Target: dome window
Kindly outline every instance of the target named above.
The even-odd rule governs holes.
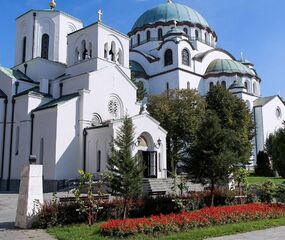
[[[221,84],[225,89],[227,88],[226,83],[225,81],[222,81]]]
[[[278,107],[277,106],[276,112],[276,116],[279,121],[282,117],[282,112],[280,108]]]
[[[185,28],[182,30],[186,33],[184,34],[188,34],[188,30],[189,29]]]
[[[190,87],[190,82],[188,80],[187,84],[187,88],[189,91]]]
[[[214,83],[212,82],[210,82],[209,85],[209,90],[211,91],[214,87]]]
[[[199,38],[199,32],[196,28],[195,33],[195,37],[197,41]]]
[[[172,65],[173,63],[173,54],[171,49],[167,49],[164,55],[164,65],[167,66]]]
[[[140,45],[140,34],[138,34],[137,37],[137,45]]]
[[[147,34],[147,41],[148,43],[151,39],[151,33],[148,29]]]
[[[163,37],[163,33],[161,28],[159,28],[158,31],[158,40],[161,41]]]
[[[182,52],[182,64],[188,66],[190,66],[190,55],[188,50],[187,49],[183,49]]]

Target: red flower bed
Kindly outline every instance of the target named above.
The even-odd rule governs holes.
[[[250,221],[262,219],[271,219],[285,216],[285,206],[276,204],[272,205],[264,204],[250,204],[246,205],[230,206],[206,208],[201,210],[185,213],[155,216],[148,218],[144,218],[120,220],[109,220],[108,222],[101,224],[100,229],[101,234],[111,236],[123,236],[141,233],[147,234],[162,233],[181,231],[189,230],[194,228],[207,226]]]

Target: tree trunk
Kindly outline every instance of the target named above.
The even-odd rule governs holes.
[[[214,204],[214,192],[215,184],[212,180],[211,183],[211,205],[213,208]]]
[[[126,219],[128,214],[128,203],[127,199],[124,199],[123,215],[123,219]]]

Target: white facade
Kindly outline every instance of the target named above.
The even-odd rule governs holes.
[[[258,152],[264,150],[264,144],[268,135],[282,126],[282,123],[285,119],[285,106],[283,100],[277,96],[266,98],[262,97],[260,89],[261,80],[254,68],[254,65],[243,58],[237,61],[228,51],[216,47],[218,37],[208,24],[200,15],[199,19],[192,15],[193,10],[187,6],[175,3],[172,1],[167,1],[167,3],[161,4],[142,14],[134,25],[129,35],[131,39],[130,58],[130,62],[132,73],[138,81],[142,81],[149,95],[155,95],[160,94],[170,89],[195,89],[203,96],[207,94],[211,87],[217,84],[222,84],[234,94],[244,100],[253,112],[256,125],[256,137],[253,143],[254,147],[252,160],[254,165]],[[187,9],[189,16],[184,16]],[[171,57],[166,53],[171,50]],[[277,111],[281,113],[277,117]],[[152,17],[148,16],[152,13]],[[194,32],[197,30],[198,34]]]
[[[78,169],[83,169],[94,174],[102,172],[106,169],[110,144],[122,123],[122,119],[126,114],[131,117],[135,126],[135,142],[133,148],[133,154],[140,154],[147,168],[144,174],[145,178],[167,178],[166,161],[166,131],[162,129],[157,121],[150,117],[146,110],[141,110],[141,103],[137,102],[137,88],[130,79],[131,73],[129,66],[129,37],[98,22],[84,28],[81,21],[64,13],[53,10],[36,11],[32,10],[17,18],[17,31],[15,65],[12,69],[0,67],[0,119],[0,144],[1,154],[0,169],[1,189],[15,189],[19,179],[21,170],[28,163],[30,155],[35,155],[38,163],[43,165],[43,174],[46,190],[55,189],[58,181],[78,178]]]

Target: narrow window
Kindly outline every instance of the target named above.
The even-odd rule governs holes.
[[[151,39],[151,32],[149,31],[147,31],[147,41],[148,43]]]
[[[247,91],[248,92],[249,92],[248,85],[248,83],[246,81],[244,84]]]
[[[41,57],[45,59],[48,59],[49,55],[49,35],[47,34],[43,34],[42,37],[42,44],[41,53]]]
[[[187,88],[189,91],[190,87],[190,82],[187,82]]]
[[[166,92],[169,93],[169,83],[167,81],[166,86]]]
[[[207,33],[204,34],[205,42],[205,43],[209,42],[207,40]]]
[[[97,167],[97,172],[100,172],[101,170],[101,152],[100,149],[97,153],[97,160],[98,158]]]
[[[173,54],[171,49],[167,49],[169,50],[166,50],[164,57],[164,64],[165,66],[172,65],[173,63]]]
[[[40,143],[40,147],[39,162],[41,164],[43,164],[44,154],[44,140],[45,139],[41,138]]]
[[[108,43],[105,43],[104,48],[104,58],[107,59],[108,59]]]
[[[195,31],[195,35],[197,41],[199,38],[199,33],[197,29]]]
[[[185,65],[190,66],[190,55],[188,50],[187,49],[183,49],[182,52],[182,64]]]
[[[116,45],[114,41],[111,43],[111,48],[109,52],[109,54],[111,57],[111,61],[115,62],[116,60],[115,56],[116,54]]]
[[[20,130],[19,126],[17,126],[16,131],[15,147],[15,155],[18,155],[19,153],[19,142]]]
[[[188,30],[189,29],[185,28],[182,30],[186,33],[184,34],[188,34]]]
[[[83,60],[87,59],[88,53],[88,51],[86,47],[86,42],[84,39],[81,44],[82,56],[81,60],[82,59]]]
[[[23,64],[26,60],[26,37],[23,38],[22,47],[22,62]]]
[[[214,83],[212,82],[210,82],[209,87],[210,90],[212,90],[214,86]]]
[[[162,29],[160,27],[158,30],[158,40],[161,41],[163,37]]]
[[[131,38],[130,43],[132,49],[133,46],[133,38]]]
[[[89,58],[92,58],[92,43],[90,41],[89,46]]]
[[[140,34],[138,34],[137,37],[137,45],[140,45]]]
[[[221,81],[223,82],[221,83],[224,88],[226,88],[226,82],[225,81]]]
[[[162,170],[161,164],[162,166],[161,161],[161,155],[162,154],[158,153],[158,158],[159,168],[159,172],[163,171]]]

